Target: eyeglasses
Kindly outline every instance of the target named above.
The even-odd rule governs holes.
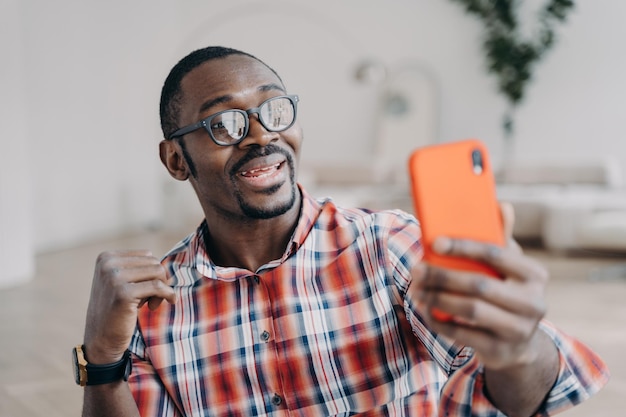
[[[249,115],[258,114],[258,120],[267,131],[276,132],[284,131],[292,126],[296,119],[297,105],[300,98],[296,95],[284,95],[270,98],[257,107],[246,110],[233,109],[225,110],[209,116],[194,124],[178,129],[169,136],[170,140],[187,134],[201,128],[205,129],[216,144],[223,146],[235,145],[241,142],[248,134],[250,122]]]

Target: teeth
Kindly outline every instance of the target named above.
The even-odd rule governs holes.
[[[249,175],[253,175],[270,171],[277,169],[280,165],[280,163],[277,164],[269,167],[267,167],[261,168],[248,171],[242,171],[241,174],[243,176]]]

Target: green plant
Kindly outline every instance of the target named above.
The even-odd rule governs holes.
[[[451,0],[465,6],[466,13],[475,15],[484,23],[485,29],[483,45],[489,72],[494,73],[498,80],[498,88],[508,101],[509,107],[504,117],[503,126],[506,138],[511,137],[513,130],[513,113],[516,107],[524,98],[525,88],[532,79],[532,74],[535,66],[554,44],[555,40],[554,25],[558,22],[565,22],[568,13],[574,8],[574,0],[548,0],[546,5],[538,11],[538,30],[530,36],[525,37],[519,28],[518,9],[519,0]]]

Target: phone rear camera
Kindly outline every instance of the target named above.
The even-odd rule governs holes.
[[[472,151],[472,166],[473,172],[477,175],[483,174],[484,166],[482,152],[478,149],[476,149]]]

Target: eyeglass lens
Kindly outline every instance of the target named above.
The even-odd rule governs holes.
[[[245,115],[238,111],[225,111],[213,117],[210,123],[211,134],[218,142],[229,143],[241,139],[245,133],[246,124]]]
[[[244,111],[238,110],[225,111],[214,116],[210,122],[210,132],[216,141],[223,143],[230,143],[242,139],[247,130],[247,115]],[[295,112],[294,106],[289,98],[285,97],[278,97],[269,100],[261,105],[258,112],[260,121],[265,128],[270,131],[281,131],[286,129],[294,122]]]

